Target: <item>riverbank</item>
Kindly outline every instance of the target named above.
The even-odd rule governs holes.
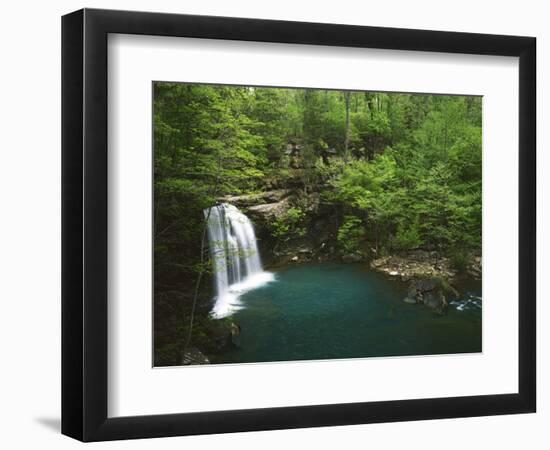
[[[481,256],[470,256],[466,262],[462,273],[455,268],[450,258],[441,255],[434,251],[414,250],[411,251],[375,259],[371,261],[370,266],[373,270],[398,278],[405,282],[419,278],[429,278],[433,277],[445,279],[450,281],[462,275],[466,275],[475,279],[481,279],[482,265]]]

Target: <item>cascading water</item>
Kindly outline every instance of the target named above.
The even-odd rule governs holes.
[[[239,307],[239,296],[245,292],[260,286],[274,279],[273,274],[263,271],[260,256],[258,251],[254,229],[248,217],[232,205],[223,203],[204,210],[205,217],[208,221],[207,225],[210,251],[213,267],[216,291],[215,304],[212,313],[214,317],[220,318],[229,315]]]

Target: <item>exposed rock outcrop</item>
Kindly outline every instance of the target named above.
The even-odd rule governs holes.
[[[281,215],[285,213],[290,207],[290,203],[289,198],[284,198],[278,202],[270,203],[266,203],[247,207],[245,210],[253,217],[259,217],[264,220],[269,220]]]
[[[235,196],[227,196],[220,198],[220,202],[221,201],[236,205],[238,207],[245,207],[264,204],[267,203],[274,203],[278,202],[282,200],[290,195],[290,191],[286,189],[276,189],[255,194]]]
[[[248,216],[253,223],[264,267],[274,267],[290,263],[300,263],[312,261],[319,262],[340,258],[336,250],[336,238],[338,226],[338,216],[335,212],[334,205],[321,202],[320,194],[314,191],[305,193],[303,187],[293,188],[288,186],[284,188],[274,189],[257,194],[234,196],[226,196],[218,200],[236,206]],[[279,230],[274,222],[282,217],[284,223],[286,214],[292,208],[299,210],[301,215],[298,223],[291,224],[295,229],[286,234],[274,236],[274,230]]]
[[[371,268],[375,270],[391,276],[399,277],[403,281],[408,281],[417,278],[439,277],[447,279],[451,279],[457,275],[456,271],[452,267],[449,259],[440,255],[436,252],[431,252],[420,250],[414,250],[402,254],[383,257],[375,259],[371,261]]]
[[[476,279],[481,279],[482,275],[482,258],[479,256],[475,256],[466,268],[466,273]]]
[[[237,196],[227,196],[219,199],[219,200],[236,206],[250,216],[253,221],[260,224],[268,222],[272,220],[276,217],[285,213],[291,206],[291,191],[286,189],[275,189],[277,190],[266,191],[258,194],[254,194]]]
[[[434,310],[439,314],[445,314],[449,305],[446,296],[451,295],[455,295],[458,293],[445,281],[438,278],[429,278],[425,279],[412,280],[409,286],[407,297],[403,301],[412,304],[422,304]]]

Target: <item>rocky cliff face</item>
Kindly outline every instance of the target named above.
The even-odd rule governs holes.
[[[255,194],[236,196],[226,196],[221,198],[222,201],[233,204],[240,208],[255,208],[260,206],[277,205],[285,199],[289,197],[291,191],[287,189],[276,189]]]
[[[235,205],[240,209],[253,221],[263,262],[266,267],[298,262],[317,261],[324,261],[336,258],[336,238],[338,227],[337,215],[333,205],[322,203],[318,193],[311,193],[305,196],[301,190],[277,189],[258,194],[237,196],[228,196],[219,200]],[[292,208],[300,208],[303,214],[302,223],[304,232],[297,236],[293,236],[283,239],[274,237],[274,222],[285,215]]]
[[[367,262],[365,255],[342,253],[337,241],[340,213],[335,205],[322,202],[319,193],[313,192],[305,195],[302,189],[289,188],[285,189],[279,188],[252,195],[228,196],[219,200],[236,205],[253,221],[264,267],[268,268],[288,264],[312,261],[318,262],[336,260],[347,262]],[[388,256],[376,258],[376,252],[372,253],[373,258],[368,261],[372,269],[407,283],[425,282],[423,280],[435,279],[453,282],[454,279],[465,274],[475,279],[481,279],[481,256],[472,256],[466,266],[464,274],[459,274],[449,259],[438,252],[417,249]],[[300,208],[304,215],[302,220],[303,234],[284,239],[274,236],[274,223],[292,208]],[[419,301],[440,310],[445,308],[436,288],[436,293],[428,293],[425,300]],[[418,299],[423,295],[410,297]],[[440,301],[432,300],[433,296]],[[422,288],[420,294],[426,290]]]

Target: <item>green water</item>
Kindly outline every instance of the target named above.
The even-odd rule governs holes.
[[[410,305],[402,301],[406,294],[406,284],[368,270],[362,265],[325,263],[290,266],[276,272],[277,281],[242,295],[241,300],[244,307],[233,315],[233,320],[241,326],[241,334],[233,340],[237,346],[212,362],[219,363],[235,363],[368,357],[481,352],[481,309],[459,311],[451,307],[446,316],[438,316],[424,305]],[[480,295],[480,285],[475,283],[468,286],[476,295]]]

